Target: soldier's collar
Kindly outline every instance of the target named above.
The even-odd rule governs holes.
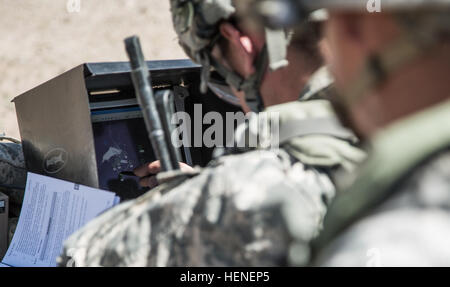
[[[392,189],[418,166],[434,155],[450,147],[450,99],[444,102],[400,120],[394,123],[376,135],[371,141],[370,148],[371,155],[358,174],[350,187],[342,190],[329,209],[324,225],[324,231],[314,244],[315,249],[323,247],[359,217],[368,212],[392,195]]]

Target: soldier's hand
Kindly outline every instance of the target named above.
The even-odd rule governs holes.
[[[135,175],[141,178],[140,181],[140,185],[143,187],[155,188],[158,184],[156,177],[157,174],[161,172],[161,166],[160,161],[155,161],[150,163],[142,165],[134,170]],[[194,169],[187,164],[179,162],[181,163],[179,163],[181,171],[191,171]]]

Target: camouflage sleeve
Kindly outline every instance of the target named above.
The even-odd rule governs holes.
[[[314,264],[318,266],[337,267],[349,266],[362,267],[420,266],[427,267],[450,266],[450,248],[448,241],[450,234],[450,168],[450,152],[447,152],[418,169],[396,188],[395,193],[386,201],[350,226],[339,235],[325,248],[319,252]]]
[[[12,143],[0,142],[0,189],[8,195],[10,200],[10,204],[14,205],[14,210],[10,209],[17,216],[19,216],[19,211],[23,200],[24,194],[24,189],[26,182],[26,172],[24,158],[21,145],[16,143]]]
[[[238,155],[223,157],[196,177],[189,180],[162,195],[157,191],[148,193],[135,201],[122,204],[104,214],[70,237],[65,244],[64,252],[59,261],[60,265],[93,266],[275,266],[306,263],[309,257],[307,243],[319,232],[326,207],[323,199],[334,196],[334,188],[328,176],[298,163],[293,164],[287,154],[281,151],[256,151]]]
[[[26,175],[24,159],[22,148],[21,144],[11,143],[6,143],[0,142],[0,183],[4,185],[23,186],[26,181]]]
[[[314,266],[333,267],[429,267],[449,266],[450,250],[447,242],[450,235],[450,228],[448,223],[450,219],[450,213],[411,207],[376,214],[358,222],[338,237],[326,248],[321,251],[319,256],[315,261]]]

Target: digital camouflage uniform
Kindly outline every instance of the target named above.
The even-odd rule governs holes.
[[[22,150],[21,144],[13,139],[13,142],[1,141],[4,137],[0,137],[0,183],[5,189],[9,186],[18,187],[18,186],[23,187],[26,180],[26,176],[24,158]]]
[[[66,241],[63,254],[59,259],[60,266],[267,266],[302,265],[309,260],[308,242],[319,233],[327,205],[334,195],[335,189],[330,175],[338,168],[353,169],[356,162],[361,161],[365,154],[352,145],[355,141],[354,135],[338,125],[329,103],[323,100],[314,100],[307,102],[295,102],[269,108],[268,111],[280,112],[280,149],[258,149],[244,153],[224,156],[212,161],[208,167],[191,175],[191,179],[186,180],[187,175],[176,177],[135,200],[121,204],[89,223]],[[316,132],[313,128],[300,135],[288,135],[285,128],[304,123],[318,123]]]
[[[19,217],[24,194],[24,189],[26,182],[26,174],[24,158],[21,145],[18,141],[4,137],[0,137],[0,191],[9,197],[10,210],[9,219],[10,217],[9,228],[9,240],[11,240],[17,223],[17,218]]]
[[[323,247],[331,241],[330,245],[321,251],[315,264],[321,266],[450,266],[450,248],[448,241],[450,232],[450,100],[445,103],[418,113],[391,125],[384,131],[375,136],[371,146],[372,154],[352,186],[339,197],[329,211],[324,232],[318,243]]]

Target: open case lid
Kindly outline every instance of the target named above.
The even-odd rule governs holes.
[[[84,64],[73,69],[21,95],[14,99],[26,163],[28,171],[74,182],[89,186],[98,187],[97,169],[92,128],[89,105],[84,75]]]

